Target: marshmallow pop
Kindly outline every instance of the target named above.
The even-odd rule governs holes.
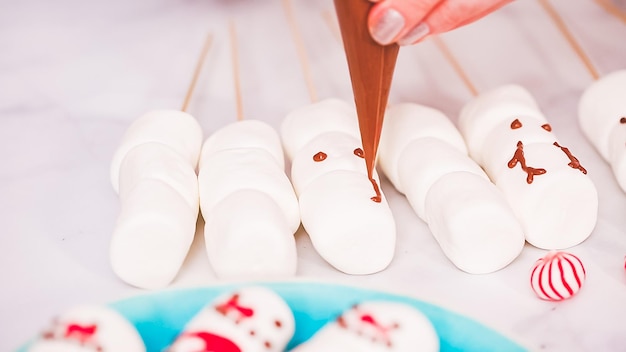
[[[27,352],[95,352],[110,351],[145,352],[146,348],[139,334],[132,324],[114,310],[103,306],[76,306],[54,319],[51,325],[28,347]]]
[[[384,270],[390,263],[395,252],[396,232],[394,219],[384,195],[378,198],[369,179],[361,147],[356,111],[345,102],[335,99],[329,99],[294,110],[284,120],[281,127],[281,137],[288,156],[292,158],[291,179],[299,199],[301,221],[317,252],[329,263],[340,271],[350,274],[369,274]],[[373,177],[378,182],[378,174]]]
[[[449,260],[461,270],[474,274],[489,273],[503,268],[515,259],[521,251],[525,242],[522,228],[503,195],[489,179],[483,170],[468,156],[465,144],[460,134],[448,118],[438,110],[410,103],[391,106],[385,118],[379,151],[381,168],[399,191],[404,193],[414,210],[428,225],[433,235]]]
[[[294,235],[300,224],[300,219],[298,203],[294,190],[284,170],[284,157],[279,134],[266,123],[256,120],[242,120],[225,126],[210,136],[203,145],[198,176],[201,212],[205,220],[204,235],[209,260],[217,276],[221,278],[260,278],[290,276],[296,273],[297,258]]]
[[[485,170],[505,196],[523,227],[526,239],[530,244],[543,249],[563,249],[579,244],[589,237],[596,224],[598,209],[598,196],[595,186],[587,174],[587,170],[570,149],[561,143],[554,134],[550,125],[537,106],[529,92],[517,85],[507,85],[482,94],[469,103],[462,109],[459,120],[459,127],[469,147],[470,154]]]

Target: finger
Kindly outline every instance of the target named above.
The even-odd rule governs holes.
[[[419,24],[397,41],[401,45],[413,44],[424,39],[427,34],[431,35],[443,33],[471,23],[493,12],[511,2],[512,0],[473,1],[472,1],[445,0],[438,5],[433,11],[424,18],[423,22]]]
[[[481,2],[478,1],[465,4],[465,6],[460,2],[453,0],[447,0],[440,5],[441,11],[434,12],[425,19],[431,29],[431,33],[440,33],[454,29],[473,22],[493,12],[511,2],[513,0],[496,0]]]
[[[406,35],[410,30],[423,21],[433,8],[444,0],[381,0],[372,7],[368,17],[368,26],[371,34],[374,40],[383,45],[389,44],[394,42]]]

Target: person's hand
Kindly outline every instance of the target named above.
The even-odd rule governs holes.
[[[422,40],[427,36],[442,33],[470,23],[481,18],[507,4],[513,0],[369,0],[376,3],[372,8],[368,16],[368,24],[370,33],[375,41],[383,45],[394,43],[405,45],[413,44]]]

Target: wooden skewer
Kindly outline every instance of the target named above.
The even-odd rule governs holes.
[[[324,11],[323,11],[322,15],[327,24],[327,25],[333,34],[336,40],[340,43],[342,42],[341,34],[336,19],[333,12],[328,10]]]
[[[605,9],[608,13],[614,16],[626,24],[626,12],[623,11],[616,6],[609,0],[595,0],[595,2]]]
[[[182,105],[181,110],[184,112],[188,112],[189,105],[198,79],[202,70],[203,65],[206,60],[205,60],[212,43],[212,35],[213,34],[209,33],[206,38],[195,68],[193,75]]]
[[[231,49],[233,69],[233,76],[235,87],[235,92],[237,115],[237,120],[240,121],[244,119],[242,97],[240,79],[240,72],[239,57],[237,35],[236,30],[236,26],[234,20],[231,20],[229,24]]]
[[[290,0],[283,0],[282,2],[283,6],[297,52],[302,69],[311,102],[313,103],[318,100],[317,93],[313,81],[310,68],[304,43],[296,19]]]
[[[586,54],[582,48],[568,29],[565,23],[554,7],[550,4],[549,0],[538,0],[544,9],[549,15],[562,34],[566,39],[572,48],[580,58],[590,74],[594,80],[598,80],[600,76],[598,72],[592,63],[590,59]]]
[[[468,76],[459,62],[442,39],[438,36],[434,36],[432,39],[438,48],[453,68],[457,74],[461,79],[467,88],[473,96],[478,96],[479,92]]]

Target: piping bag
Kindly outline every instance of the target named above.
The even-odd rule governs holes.
[[[367,0],[333,0],[339,24],[347,60],[352,85],[365,161],[369,179],[373,186],[376,195],[370,199],[376,202],[381,202],[381,195],[379,187],[373,177],[377,152],[392,79],[399,49],[398,44],[381,45],[373,40],[368,30],[367,19],[369,11],[374,4]]]

